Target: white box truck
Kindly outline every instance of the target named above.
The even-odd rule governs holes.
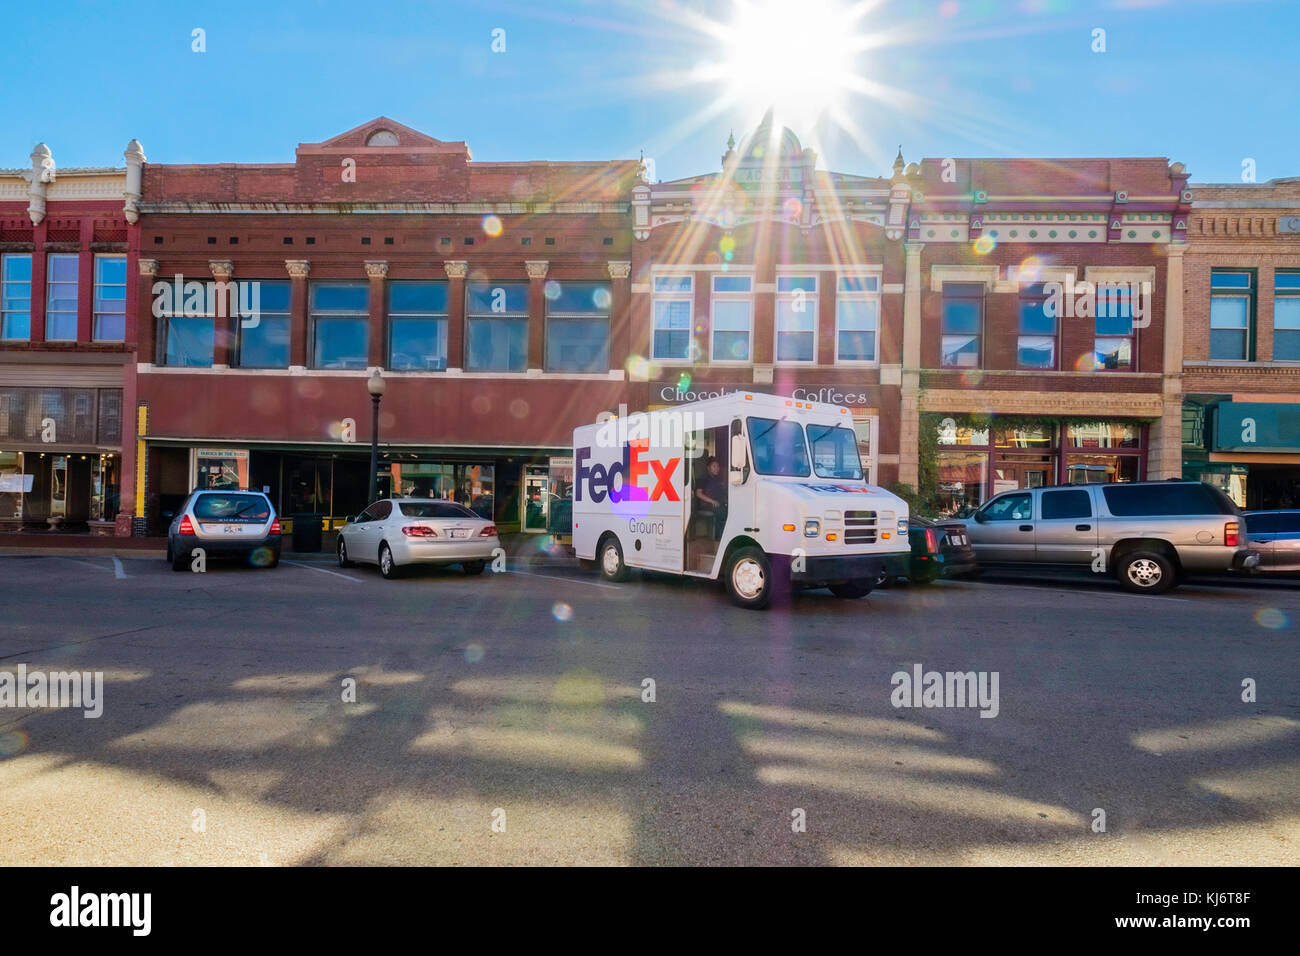
[[[573,546],[578,560],[611,581],[625,580],[629,567],[723,581],[734,603],[757,610],[792,588],[827,587],[839,598],[866,596],[883,574],[905,574],[910,553],[906,501],[865,481],[849,409],[835,405],[802,401],[755,392],[740,392],[655,411],[612,417],[574,430]]]

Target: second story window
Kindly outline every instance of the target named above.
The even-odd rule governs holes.
[[[257,289],[255,300],[250,289],[246,299],[255,315],[237,319],[238,349],[237,364],[243,368],[288,368],[290,359],[290,282],[286,280],[241,280]]]
[[[1126,283],[1098,283],[1096,288],[1094,358],[1094,368],[1100,370],[1132,370],[1135,366],[1135,337],[1130,286]]]
[[[105,342],[122,342],[125,338],[126,293],[126,257],[119,255],[102,255],[95,257],[93,332],[93,340]]]
[[[1250,359],[1251,341],[1250,331],[1253,302],[1252,273],[1245,271],[1230,271],[1214,270],[1211,274],[1211,298],[1209,359],[1246,360]]]
[[[1057,338],[1058,318],[1054,308],[1049,307],[1044,287],[1041,283],[1028,286],[1021,289],[1019,301],[1019,333],[1017,343],[1017,365],[1022,369],[1056,370],[1057,366]]]
[[[775,358],[777,362],[789,362],[812,363],[816,358],[816,341],[818,312],[817,279],[815,275],[802,276],[784,275],[777,277]]]
[[[752,336],[752,278],[748,276],[724,275],[714,275],[712,279],[711,315],[712,361],[722,363],[749,363],[752,358],[751,342]]]
[[[653,277],[653,313],[652,358],[662,361],[690,361],[697,357],[692,354],[693,280],[692,275],[665,275]]]
[[[528,283],[503,283],[470,282],[466,290],[466,370],[526,372],[528,356]]]
[[[77,337],[77,304],[79,255],[74,254],[49,254],[47,261],[47,298],[45,336],[46,341],[75,341]]]
[[[880,311],[879,280],[878,276],[839,276],[837,284],[836,311],[836,363],[875,363],[878,359],[878,336]]]
[[[1275,272],[1273,359],[1280,361],[1300,361],[1300,272]]]
[[[441,281],[390,281],[388,285],[388,324],[389,346],[388,368],[396,370],[413,370],[436,371],[446,369],[448,364],[448,283]]]
[[[947,368],[980,368],[985,286],[981,283],[945,283],[943,287],[943,298],[941,318],[941,366]]]
[[[547,295],[546,366],[547,371],[594,373],[606,373],[609,369],[609,343],[611,295],[608,282],[564,282],[551,285],[551,293]]]
[[[190,310],[185,310],[186,297],[165,295],[156,306],[159,310],[162,357],[163,363],[168,366],[195,367],[211,367],[214,360],[214,318],[208,310],[205,296],[194,296],[190,303]]]
[[[313,352],[313,369],[365,369],[368,363],[369,319],[369,285],[363,282],[316,282],[311,285],[311,309]]]
[[[32,260],[30,254],[5,254],[0,259],[0,340],[28,340],[30,336],[30,308]]]

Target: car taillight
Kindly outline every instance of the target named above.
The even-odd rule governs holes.
[[[497,535],[497,529],[495,525],[486,525],[480,532],[480,536],[488,537]]]
[[[179,526],[179,534],[184,535],[195,535],[194,527],[188,514],[183,515]]]
[[[1235,547],[1239,545],[1240,541],[1239,524],[1236,522],[1226,522],[1224,529],[1224,541],[1226,546]]]
[[[268,534],[274,535],[278,535],[282,534],[281,527],[278,517],[275,517],[272,521]]]
[[[415,537],[434,537],[438,536],[436,530],[430,527],[424,526],[412,526],[408,525],[401,528],[402,533],[406,536]]]
[[[925,533],[927,546],[927,551],[936,553],[940,550],[939,543],[939,537],[937,529],[927,528]]]

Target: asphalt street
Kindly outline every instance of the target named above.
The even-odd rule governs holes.
[[[384,582],[373,568],[339,569],[323,556],[259,570],[211,563],[205,573],[175,573],[159,558],[0,556],[0,671],[103,672],[102,717],[71,709],[0,706],[0,864],[373,864],[1300,864],[1300,587],[1189,585],[1161,597],[1133,596],[1105,583],[1011,579],[889,589],[855,602],[807,591],[786,608],[757,614],[732,607],[715,585],[648,576],[612,586],[578,570],[531,567],[473,578],[435,569]],[[919,669],[997,675],[996,707],[899,707],[895,675]]]

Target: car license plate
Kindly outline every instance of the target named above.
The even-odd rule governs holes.
[[[450,530],[450,537],[454,539],[464,539],[470,536],[470,529],[454,528]]]
[[[961,547],[965,546],[966,542],[965,535],[950,535],[950,540],[954,546]]]
[[[255,532],[258,528],[253,525],[230,524],[204,525],[203,531],[210,533],[214,533],[219,532],[225,535],[242,535],[248,533]]]

